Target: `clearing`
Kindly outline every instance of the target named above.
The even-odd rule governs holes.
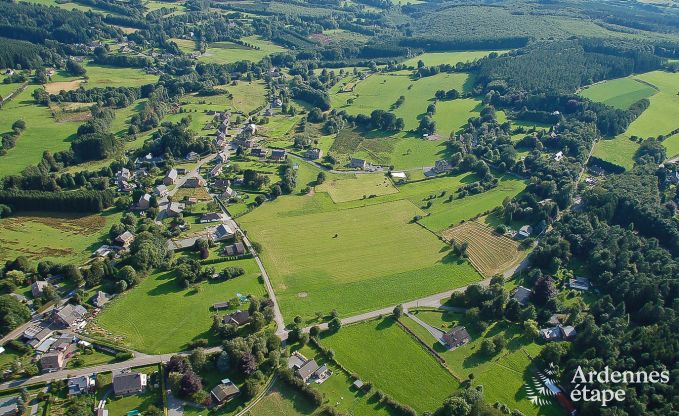
[[[368,198],[372,196],[392,194],[398,192],[391,181],[382,173],[377,173],[373,174],[339,175],[332,180],[328,180],[319,186],[316,187],[316,191],[323,192],[327,192],[336,203]]]
[[[649,98],[657,92],[653,87],[632,77],[611,80],[595,84],[584,89],[580,93],[580,95],[593,101],[603,103],[613,107],[625,110],[629,108],[632,104],[644,98]]]

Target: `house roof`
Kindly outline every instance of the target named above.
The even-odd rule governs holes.
[[[217,226],[213,234],[214,234],[215,238],[218,239],[226,237],[234,234],[230,227],[229,227],[225,224],[219,224],[221,225]]]
[[[144,387],[145,381],[145,375],[140,373],[125,371],[113,374],[113,388],[115,393],[138,390],[140,390]]]
[[[285,150],[281,149],[273,149],[272,152],[272,157],[280,157],[285,155],[286,154]]]
[[[18,412],[19,396],[12,396],[8,397],[0,398],[0,415],[9,415],[14,414]]]
[[[201,215],[200,220],[201,221],[218,221],[222,219],[222,214],[220,213],[206,213]]]
[[[67,383],[68,389],[70,394],[76,394],[88,390],[90,385],[91,381],[90,377],[86,375],[81,376],[68,379]]]
[[[166,178],[175,179],[177,178],[178,173],[176,169],[172,169],[167,173]]]
[[[34,297],[37,297],[41,295],[44,288],[48,286],[50,284],[46,281],[37,281],[32,284],[31,290]]]
[[[450,330],[445,334],[446,338],[450,339],[454,344],[462,344],[468,342],[471,338],[468,332],[464,326],[456,326]]]
[[[513,298],[517,300],[519,303],[523,304],[527,304],[532,294],[531,290],[522,286],[518,286],[515,291],[513,295]]]
[[[92,297],[92,301],[93,305],[97,307],[101,307],[109,301],[109,295],[106,293],[102,291],[97,291],[97,293]]]
[[[126,231],[117,237],[116,237],[115,241],[124,244],[133,241],[135,236],[130,231]]]
[[[240,393],[240,391],[236,385],[232,383],[226,384],[220,384],[211,390],[211,393],[215,398],[218,402],[222,402]]]
[[[308,360],[302,354],[298,352],[295,352],[289,357],[288,362],[288,368],[293,369],[297,369],[303,366]]]
[[[297,371],[297,373],[301,378],[305,380],[307,379],[316,372],[319,368],[319,367],[315,360],[312,359],[303,364]]]
[[[72,325],[76,320],[81,319],[87,314],[87,310],[83,306],[79,305],[67,304],[56,312],[56,317],[57,316],[59,320],[68,325]]]
[[[233,244],[225,247],[224,249],[224,253],[226,256],[230,256],[241,255],[245,253],[245,248],[244,244],[240,242],[237,242]]]
[[[232,322],[240,326],[247,323],[251,320],[251,316],[249,311],[238,311],[231,314],[226,315],[224,319],[225,322],[228,323]]]
[[[61,368],[63,364],[63,353],[60,351],[56,352],[51,352],[43,355],[40,359],[40,363],[43,368]]]

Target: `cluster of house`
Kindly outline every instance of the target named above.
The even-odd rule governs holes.
[[[93,257],[103,257],[116,256],[128,250],[135,238],[134,234],[128,231],[126,231],[113,239],[113,245],[106,244],[101,246],[93,253]]]
[[[273,162],[280,162],[284,161],[287,157],[286,151],[283,149],[274,149],[270,152],[265,148],[255,147],[250,150],[250,155],[262,159],[266,159]]]
[[[296,351],[288,358],[288,368],[292,370],[296,376],[300,378],[305,383],[309,383],[314,382],[319,384],[322,383],[332,375],[332,371],[325,365],[319,366],[317,362],[313,359],[310,360],[300,353]]]
[[[132,178],[137,177],[137,171],[133,174],[129,169],[125,168],[121,168],[115,175],[115,183],[119,192],[125,193],[129,193],[133,191],[137,187],[136,183],[132,182]],[[143,175],[141,172],[139,175]]]
[[[554,314],[548,322],[552,326],[545,328],[541,328],[539,331],[540,337],[547,342],[556,341],[572,341],[576,335],[576,331],[574,327],[569,325],[563,325],[561,322],[565,316]],[[512,297],[523,306],[527,306],[529,304],[533,291],[523,286],[518,286],[514,291]],[[583,278],[578,278],[576,279],[570,279],[569,285],[573,284],[577,285],[580,290],[587,290],[589,287],[589,283],[587,279]]]

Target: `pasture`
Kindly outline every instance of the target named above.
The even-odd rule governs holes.
[[[335,179],[329,180],[316,187],[316,191],[327,192],[335,203],[367,198],[373,195],[385,195],[398,192],[390,180],[382,173],[377,173],[373,174],[343,175],[337,175]]]
[[[417,412],[432,411],[440,407],[444,399],[459,388],[459,383],[425,350],[390,317],[380,320],[375,320],[344,327],[339,332],[322,338],[322,344],[335,351],[336,360],[352,372],[356,373],[364,380],[370,381],[375,387],[389,394],[399,401],[413,407]],[[361,353],[356,353],[358,347]]]
[[[507,270],[513,266],[521,259],[522,255],[517,242],[505,236],[499,235],[489,227],[483,225],[475,221],[468,221],[460,225],[443,231],[442,234],[443,238],[450,242],[454,241],[459,244],[468,243],[467,253],[470,261],[480,273],[486,277],[491,277]]]
[[[28,165],[36,165],[40,160],[44,151],[48,150],[54,152],[69,148],[69,142],[75,137],[75,133],[81,122],[67,122],[59,123],[51,116],[49,108],[36,105],[32,97],[33,91],[42,86],[30,86],[9,102],[5,104],[1,111],[0,124],[0,133],[10,132],[13,122],[22,118],[26,123],[26,129],[17,140],[14,148],[8,150],[7,154],[0,157],[0,176],[18,174]]]
[[[113,210],[109,210],[101,214],[74,214],[43,212],[20,213],[0,220],[0,260],[6,260],[13,259],[20,255],[24,255],[35,261],[48,260],[60,263],[71,262],[78,264],[85,262],[96,249],[106,241],[108,231],[112,225],[120,220],[121,213]]]
[[[448,368],[457,376],[464,379],[471,373],[475,374],[473,385],[483,385],[486,401],[491,403],[498,401],[507,404],[510,408],[521,410],[525,415],[546,416],[556,416],[561,414],[561,407],[555,402],[541,406],[534,405],[527,396],[526,384],[530,383],[535,373],[532,363],[532,358],[538,355],[542,347],[526,337],[519,326],[502,322],[494,323],[483,332],[475,331],[473,322],[469,322],[460,314],[438,311],[419,310],[414,312],[418,318],[433,326],[445,331],[457,325],[465,325],[473,340],[465,345],[452,350],[445,349],[440,343],[418,324],[407,316],[402,318],[402,323],[413,331],[426,343],[443,357]],[[498,335],[502,336],[507,342],[507,346],[494,356],[488,357],[478,352],[483,338],[491,338]]]
[[[671,131],[679,127],[679,87],[679,73],[672,73],[660,71],[654,71],[636,76],[636,78],[651,84],[658,88],[659,92],[650,98],[650,106],[633,122],[625,133],[628,137],[634,135],[645,138],[669,133]]]
[[[275,383],[273,387],[249,412],[252,416],[269,416],[273,415],[282,416],[312,415],[314,411],[314,407],[300,392],[287,385],[286,383],[280,381]]]
[[[341,205],[357,209],[338,209],[327,194],[320,192],[313,196],[293,196],[281,197],[239,218],[241,225],[247,230],[249,237],[263,245],[261,256],[269,273],[284,315],[288,317],[300,315],[308,319],[318,312],[327,313],[335,307],[341,315],[346,316],[379,308],[457,287],[479,280],[479,276],[468,263],[451,255],[447,246],[432,234],[410,220],[422,212],[410,202],[401,200],[362,207],[363,200],[351,201]],[[385,197],[399,196],[393,193]]]
[[[424,62],[425,66],[436,66],[446,64],[455,66],[458,63],[463,63],[472,62],[487,56],[494,52],[500,54],[507,52],[507,50],[499,50],[497,51],[466,51],[444,52],[427,52],[404,61],[403,64],[410,66],[417,67],[417,65],[420,60]]]
[[[213,313],[211,307],[214,303],[227,301],[240,293],[246,295],[263,296],[265,292],[263,285],[258,281],[259,269],[253,259],[246,259],[219,263],[212,265],[218,271],[228,267],[242,267],[247,273],[234,279],[226,281],[210,281],[199,284],[198,289],[182,289],[176,281],[173,271],[155,273],[147,277],[136,287],[118,297],[108,304],[95,320],[96,327],[89,330],[95,333],[108,332],[115,334],[116,340],[136,350],[154,354],[167,353],[184,350],[188,342],[201,338],[208,339],[212,345],[218,341],[210,332]]]
[[[455,88],[459,91],[467,91],[469,87],[469,75],[462,73],[441,73],[436,75],[415,80],[411,78],[409,70],[390,73],[370,75],[362,81],[358,81],[351,92],[340,92],[343,82],[338,83],[333,89],[330,97],[332,106],[340,110],[345,110],[351,114],[370,114],[375,108],[393,112],[396,116],[404,118],[406,130],[415,129],[419,124],[418,116],[425,113],[428,104],[434,100],[434,95],[437,90],[447,90]],[[402,105],[397,108],[391,108],[400,96],[404,96],[405,100]]]
[[[630,170],[634,164],[634,156],[640,145],[624,135],[620,135],[611,139],[600,139],[595,145],[593,155],[594,156]]]
[[[432,118],[436,123],[436,129],[438,133],[443,139],[447,139],[451,133],[455,133],[467,124],[468,119],[472,117],[478,117],[482,106],[481,101],[473,98],[439,101],[436,105],[436,112]]]
[[[101,65],[90,62],[85,65],[87,80],[84,84],[85,88],[102,87],[118,87],[123,86],[130,87],[134,87],[157,82],[159,77],[156,75],[148,74],[143,70],[135,68],[124,68]]]
[[[632,77],[626,77],[607,81],[595,84],[584,89],[578,94],[595,102],[600,102],[619,109],[627,109],[634,103],[644,98],[649,98],[657,92],[654,88]]]
[[[269,41],[257,36],[250,36],[242,39],[247,45],[242,45],[231,42],[215,42],[210,44],[204,53],[198,58],[200,62],[225,64],[243,60],[248,60],[256,63],[266,56],[274,53],[285,52],[286,49]]]

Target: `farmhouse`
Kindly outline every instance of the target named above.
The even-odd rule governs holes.
[[[144,390],[147,384],[147,374],[133,372],[129,369],[126,370],[122,370],[113,374],[113,391],[116,396],[121,396],[140,393]]]
[[[37,281],[32,284],[31,289],[32,294],[34,298],[38,298],[39,297],[43,294],[44,290],[50,284],[46,281]]]
[[[532,291],[529,289],[522,286],[518,286],[515,290],[513,294],[513,299],[517,300],[521,305],[526,306],[529,302],[530,298],[532,295]]]
[[[235,244],[226,246],[223,251],[223,255],[232,257],[235,256],[240,256],[245,254],[245,248],[244,244],[240,242],[236,242]]]
[[[230,227],[225,224],[221,224],[216,227],[212,234],[212,239],[215,241],[219,241],[231,238],[236,234]]]
[[[216,156],[215,161],[218,163],[227,163],[229,159],[229,154],[226,152],[221,152]]]
[[[68,395],[78,395],[91,392],[95,386],[95,379],[87,375],[76,377],[68,379],[67,383],[68,389]]]
[[[204,213],[206,214],[202,214],[199,220],[200,223],[206,223],[222,221],[224,219],[224,215],[221,213]]]
[[[140,210],[145,210],[149,208],[150,208],[151,195],[147,193],[146,193],[139,198],[137,205],[137,209]]]
[[[231,198],[235,197],[237,194],[235,190],[234,190],[230,187],[226,187],[226,188],[222,194],[222,198],[230,199]]]
[[[14,416],[19,415],[19,408],[20,400],[19,402],[20,396],[11,396],[7,397],[0,398],[0,416]]]
[[[529,225],[524,225],[519,229],[518,234],[517,234],[519,238],[527,238],[531,236],[533,232],[533,227]]]
[[[305,152],[305,158],[312,160],[320,159],[323,155],[322,149],[314,148],[310,149]]]
[[[178,175],[178,171],[175,169],[171,169],[164,178],[163,180],[163,184],[167,186],[174,184],[176,182]]]
[[[433,169],[435,173],[439,174],[447,172],[451,170],[452,169],[449,163],[445,160],[437,160]]]
[[[87,315],[87,310],[83,306],[79,305],[68,304],[57,310],[53,311],[52,318],[53,322],[58,325],[69,327],[78,321],[83,319]]]
[[[44,354],[40,359],[40,365],[43,372],[52,372],[60,370],[64,367],[65,362],[64,353],[60,351]]]
[[[167,207],[165,211],[166,216],[171,217],[175,217],[182,213],[183,211],[183,205],[179,203],[175,202],[171,202],[170,204],[167,204]]]
[[[468,332],[464,326],[456,326],[444,334],[443,334],[442,338],[446,344],[450,348],[455,348],[465,344],[471,341],[471,338]]]
[[[223,164],[219,163],[213,167],[210,171],[208,175],[211,177],[213,177],[217,176],[222,173],[223,168]]]
[[[216,179],[212,185],[215,188],[224,189],[230,187],[231,183],[231,181],[227,179]]]
[[[228,379],[223,379],[221,383],[211,390],[211,395],[218,404],[221,404],[229,401],[240,394],[239,388],[232,382]]]
[[[540,329],[540,337],[548,342],[565,340],[568,341],[572,340],[576,334],[574,327],[570,326],[564,326],[559,324],[555,327]]]
[[[204,179],[198,176],[194,176],[189,178],[188,178],[182,186],[182,187],[187,188],[197,188],[202,187],[206,185],[206,183]]]
[[[582,277],[574,277],[576,278],[569,279],[569,283],[568,284],[569,288],[578,290],[585,291],[589,290],[590,284],[589,279]]]
[[[322,382],[332,374],[326,365],[319,366],[314,359],[309,360],[303,355],[297,351],[292,354],[288,360],[288,368],[294,371],[294,372],[305,384],[311,380],[316,379],[319,383]]]
[[[367,168],[367,163],[364,159],[351,158],[350,163],[350,167],[353,168],[364,170]]]
[[[22,335],[26,340],[28,340],[27,344],[32,347],[35,348],[45,340],[54,332],[50,329],[41,325],[34,325],[25,330]]]
[[[407,179],[407,176],[405,172],[400,172],[392,171],[391,173],[390,171],[390,176],[394,179],[400,180],[404,180]]]
[[[273,150],[272,150],[270,159],[273,161],[282,161],[286,159],[286,154],[285,150],[279,149],[275,149]]]
[[[124,232],[114,239],[114,242],[127,249],[134,240],[135,236],[131,232],[127,231]]]
[[[246,324],[250,322],[252,318],[249,311],[241,311],[239,310],[231,314],[226,315],[224,318],[224,324],[233,324],[237,326],[241,326]]]
[[[91,298],[91,302],[94,306],[98,308],[102,308],[110,299],[110,295],[102,291],[97,291],[97,293]]]

